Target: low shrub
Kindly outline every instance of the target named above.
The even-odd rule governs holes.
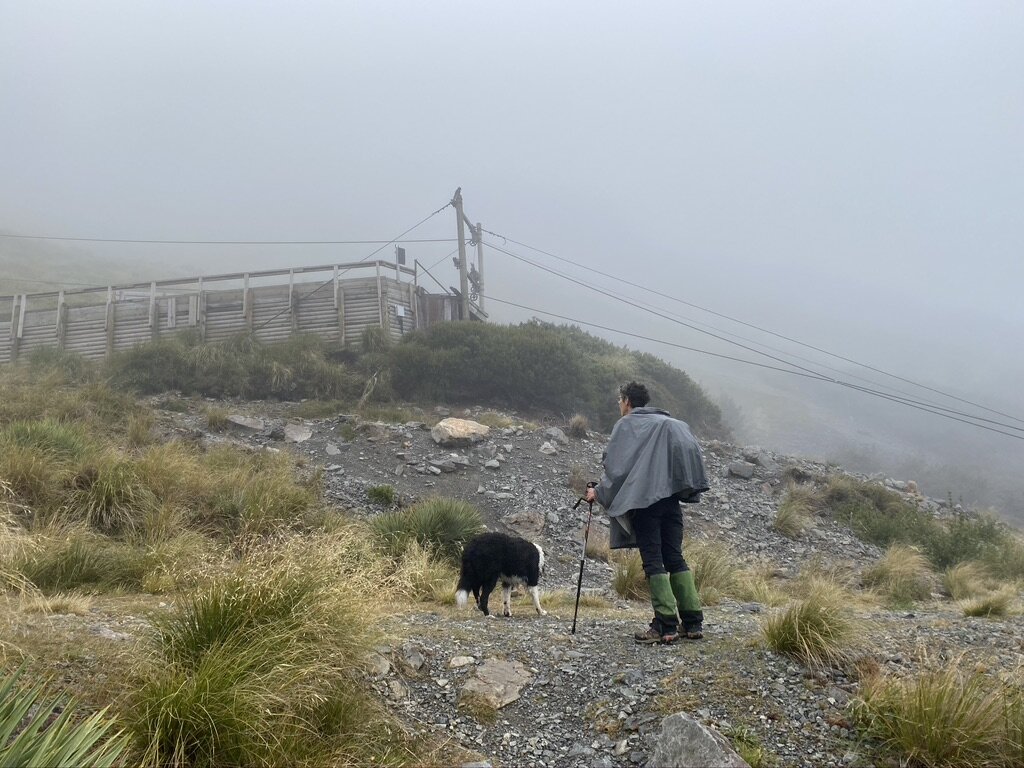
[[[918,551],[902,545],[892,545],[874,565],[865,570],[863,580],[865,586],[875,589],[887,597],[893,604],[902,606],[930,599],[934,575],[927,559]]]
[[[383,514],[371,520],[371,529],[380,546],[394,559],[398,560],[412,541],[429,548],[439,557],[456,564],[459,560],[463,545],[471,538],[484,530],[483,521],[478,510],[466,502],[452,498],[436,497],[420,502],[406,509]]]
[[[212,406],[205,409],[205,413],[208,429],[215,432],[219,432],[228,428],[229,423],[229,414],[227,410],[219,407]]]

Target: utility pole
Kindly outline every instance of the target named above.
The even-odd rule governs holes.
[[[456,210],[458,241],[462,319],[467,321],[471,319],[470,314],[469,284],[465,235],[465,227],[461,187],[456,190],[451,202]]]
[[[485,311],[484,296],[485,292],[484,285],[484,262],[482,236],[483,232],[482,225],[479,221],[476,225],[476,236],[475,236],[477,251],[478,287],[478,305],[481,311]]]

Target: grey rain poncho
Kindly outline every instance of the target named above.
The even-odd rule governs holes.
[[[643,509],[662,499],[674,497],[683,502],[692,503],[699,501],[700,494],[709,488],[699,447],[687,424],[670,416],[666,411],[651,407],[635,408],[615,424],[604,456],[604,474],[596,489],[597,498],[611,518],[610,533],[610,547],[614,549],[637,547],[629,513],[633,510]]]

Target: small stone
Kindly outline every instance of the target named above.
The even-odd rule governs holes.
[[[448,666],[453,669],[467,666],[475,663],[476,659],[472,656],[454,656],[450,661]]]
[[[295,443],[301,443],[311,438],[313,434],[312,430],[304,425],[289,423],[284,426],[284,436],[285,440]]]
[[[325,446],[325,451],[327,455],[332,456],[338,456],[341,452],[340,448],[335,444],[329,441]]]
[[[500,462],[495,459],[491,459],[484,464],[485,468],[496,470],[500,468]]]
[[[261,419],[257,418],[251,418],[239,415],[230,415],[227,420],[231,424],[244,430],[253,431],[263,431],[266,426],[265,422]]]
[[[544,442],[539,449],[539,452],[546,455],[553,455],[558,453],[558,449],[555,445],[550,442]]]
[[[427,471],[436,476],[442,474],[442,470],[434,465],[427,466]]]

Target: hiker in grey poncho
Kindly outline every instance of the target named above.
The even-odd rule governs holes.
[[[614,427],[604,457],[604,474],[596,488],[588,488],[586,500],[599,502],[611,517],[610,548],[638,548],[649,585],[655,615],[649,628],[635,634],[635,639],[642,643],[671,642],[679,638],[680,618],[686,638],[701,639],[703,615],[693,577],[682,555],[683,520],[679,502],[696,503],[708,486],[698,443],[685,423],[673,418],[664,410],[646,406],[650,399],[645,385],[632,382],[620,388],[619,405],[622,417]]]

